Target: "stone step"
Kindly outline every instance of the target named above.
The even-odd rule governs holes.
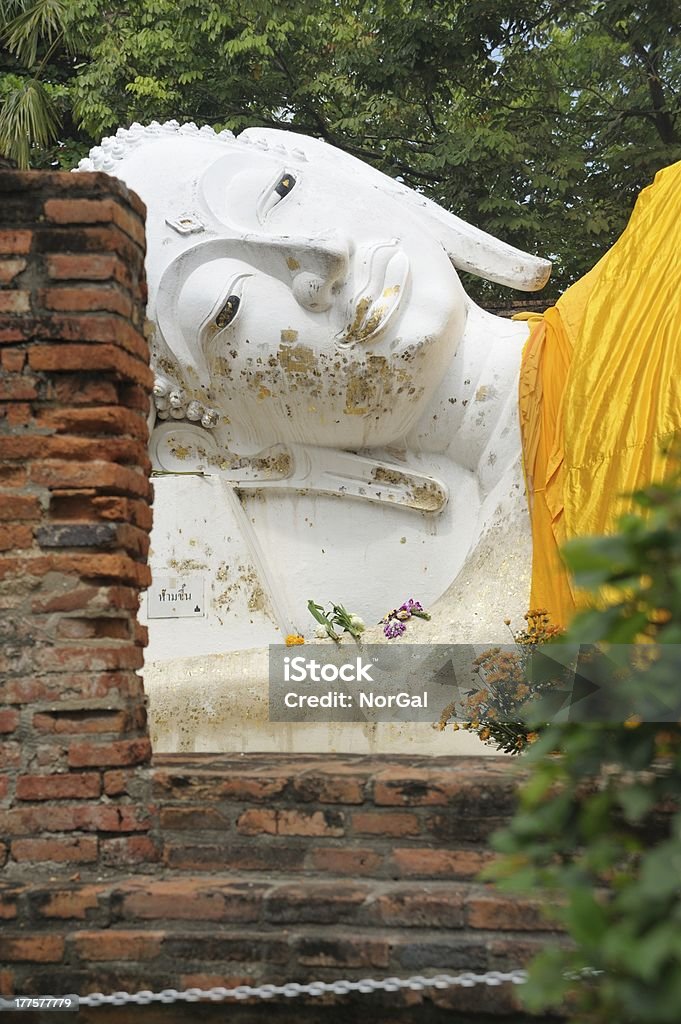
[[[505,970],[521,967],[549,941],[562,941],[534,899],[502,895],[481,884],[299,879],[280,875],[267,878],[187,875],[163,878],[23,884],[6,882],[0,888],[0,915],[3,919],[3,962],[12,973],[15,991],[78,992],[225,986],[350,978]],[[515,1007],[512,985],[497,988],[409,994],[409,1001],[496,1014],[509,1012]],[[393,1008],[402,1004],[400,994],[392,998]]]
[[[509,758],[471,757],[438,758],[349,755],[248,755],[247,760],[236,755],[157,756],[153,773],[153,796],[160,808],[164,863],[174,871],[262,872],[281,871],[322,877],[330,875],[390,879],[412,878],[462,880],[473,879],[491,858],[489,836],[507,821],[514,808],[519,775],[517,764]]]

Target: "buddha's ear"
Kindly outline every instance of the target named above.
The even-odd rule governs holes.
[[[410,190],[402,194],[410,207],[422,215],[433,235],[438,238],[455,267],[496,283],[524,291],[537,291],[545,285],[549,278],[551,270],[550,261],[524,252],[475,227],[423,196]]]

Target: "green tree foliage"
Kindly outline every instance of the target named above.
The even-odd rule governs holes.
[[[627,716],[627,709],[662,694],[667,706],[679,705],[678,646],[681,641],[681,475],[667,484],[649,488],[639,496],[640,515],[626,516],[617,535],[574,542],[566,552],[578,586],[608,589],[608,606],[576,616],[565,639],[569,642],[624,645],[644,636],[656,644],[635,649],[647,668],[615,683],[622,690],[620,725],[604,721],[550,726],[527,755],[532,774],[521,796],[521,806],[509,828],[495,841],[503,855],[495,876],[513,888],[544,889],[575,945],[574,951],[550,948],[535,961],[524,997],[532,1010],[559,1008],[565,999],[579,1024],[678,1024],[681,1014],[681,726],[678,720],[660,723]],[[589,967],[600,973],[576,982],[565,973]]]
[[[272,125],[320,136],[404,180],[462,216],[517,245],[547,255],[555,261],[553,295],[589,268],[622,230],[635,197],[657,169],[681,157],[679,107],[681,100],[680,16],[677,0],[656,0],[644,6],[625,0],[364,0],[302,0],[294,5],[275,0],[162,0],[4,0],[4,51],[0,56],[0,151],[43,167],[55,160],[66,168],[103,136],[121,125],[173,117],[237,131],[249,125]],[[498,294],[498,288],[476,284],[482,296]]]

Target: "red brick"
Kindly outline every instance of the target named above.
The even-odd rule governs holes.
[[[38,294],[39,302],[48,310],[61,311],[105,311],[117,313],[124,317],[132,317],[133,305],[130,296],[112,286],[104,288],[88,285],[86,286],[50,288],[40,290]]]
[[[55,963],[61,961],[64,953],[64,939],[56,935],[12,936],[4,935],[2,942],[2,951],[3,959],[10,962],[22,962]]]
[[[115,639],[128,640],[131,636],[131,622],[126,618],[98,618],[94,617],[82,618],[68,618],[64,617],[58,622],[56,634],[59,638],[80,640],[87,639]],[[101,729],[97,731],[105,731]]]
[[[37,398],[38,393],[35,384],[35,379],[27,376],[14,376],[0,380],[0,401],[28,401]]]
[[[547,916],[548,906],[524,897],[513,897],[491,892],[486,894],[472,895],[466,902],[466,922],[469,927],[477,929],[487,929],[493,931],[555,931],[562,930],[560,925]]]
[[[85,920],[88,911],[97,909],[99,896],[107,891],[107,887],[103,885],[85,885],[66,889],[54,889],[36,890],[31,893],[31,902],[34,914],[38,917],[50,919],[76,919]]]
[[[129,435],[146,443],[148,436],[146,418],[138,413],[119,406],[111,405],[80,408],[68,408],[46,409],[37,418],[37,425],[50,428],[59,433],[71,433],[89,435],[107,435],[112,434],[118,436]]]
[[[0,229],[0,253],[7,254],[24,254],[30,252],[33,231],[25,230]]]
[[[300,938],[296,944],[297,960],[301,965],[319,967],[341,967],[346,968],[387,967],[390,959],[390,946],[387,941],[379,939],[348,939],[334,938],[326,939],[316,936]]]
[[[0,313],[18,314],[22,314],[30,312],[30,300],[31,296],[29,291],[21,290],[15,290],[11,291],[0,291]]]
[[[75,199],[51,199],[46,202],[44,209],[48,220],[61,224],[92,223],[108,223],[113,222],[134,240],[140,247],[145,247],[145,233],[140,219],[111,200]]]
[[[119,384],[113,379],[108,379],[102,374],[94,378],[86,373],[63,374],[49,379],[46,395],[47,399],[56,403],[60,408],[76,406],[98,405],[116,403],[118,399],[118,390]]]
[[[5,551],[15,549],[23,549],[30,548],[33,544],[33,527],[21,525],[12,525],[0,527],[0,551]]]
[[[134,324],[127,319],[105,311],[96,313],[78,312],[54,313],[37,317],[26,317],[17,324],[17,329],[22,330],[24,339],[40,342],[39,347],[44,349],[63,348],[71,349],[70,343],[86,342],[91,350],[91,359],[95,360],[97,351],[107,343],[114,345],[118,349],[137,357],[147,365],[149,361],[149,347],[147,341]],[[92,370],[92,364],[81,367],[86,371]],[[46,345],[47,341],[55,344]]]
[[[310,849],[307,860],[310,869],[317,871],[327,871],[333,874],[357,876],[371,875],[381,867],[384,859],[383,854],[371,849],[332,847],[319,847]]]
[[[415,806],[448,804],[451,792],[459,792],[462,785],[456,772],[411,768],[406,771],[402,769],[390,769],[379,774],[374,784],[374,802],[378,805],[400,805]]]
[[[366,775],[359,775],[347,777],[333,773],[325,774],[314,772],[295,777],[292,781],[291,787],[294,795],[299,799],[305,801],[314,801],[323,803],[362,804],[365,800]]]
[[[400,876],[429,877],[446,877],[466,879],[475,878],[483,868],[494,859],[494,854],[486,851],[463,849],[458,850],[418,849],[410,848],[406,849],[394,849],[393,860],[397,872]]]
[[[26,267],[28,262],[24,259],[5,259],[0,261],[0,284],[10,284]]]
[[[63,646],[51,646],[33,650],[32,661],[36,669],[57,670],[79,672],[89,671],[96,672],[113,671],[123,669],[137,669],[143,666],[143,652],[132,645],[122,644],[114,647],[104,647],[92,645],[79,647]]]
[[[321,924],[336,924],[357,918],[360,909],[370,897],[370,888],[351,883],[343,883],[335,880],[330,882],[279,885],[267,895],[265,906],[265,920],[278,924],[297,924],[303,922],[311,922]]]
[[[143,647],[147,647],[149,643],[149,628],[138,623],[134,623],[134,643],[139,646]]]
[[[37,801],[57,799],[80,799],[99,798],[101,791],[101,776],[97,773],[62,773],[64,774],[19,776],[16,785],[16,795],[20,800]]]
[[[299,846],[292,848],[278,844],[274,846],[250,843],[246,846],[238,846],[231,843],[226,847],[223,839],[219,845],[191,845],[187,842],[181,843],[165,842],[163,853],[164,862],[173,869],[200,871],[237,871],[298,872],[304,869],[305,848]]]
[[[142,883],[135,882],[113,891],[111,903],[116,917],[128,920],[182,920],[250,923],[258,921],[263,895],[268,886],[251,883],[228,882],[209,879],[181,878],[183,879],[153,880]]]
[[[126,438],[98,438],[66,436],[49,436],[39,435],[1,438],[0,443],[0,459],[64,459],[77,461],[81,463],[98,460],[107,463],[128,463],[142,467],[148,471],[150,467],[146,445],[136,439]]]
[[[0,487],[7,487],[17,488],[25,486],[27,479],[27,473],[25,468],[16,466],[0,466]]]
[[[151,745],[148,737],[130,740],[123,740],[110,743],[99,743],[93,742],[71,743],[69,750],[68,759],[70,767],[83,767],[92,766],[99,767],[132,765],[149,762],[151,755]]]
[[[131,469],[101,460],[96,460],[88,464],[81,464],[63,460],[48,459],[31,467],[30,475],[33,482],[51,489],[63,489],[92,488],[141,497],[151,500],[152,492],[146,476]]]
[[[18,914],[17,902],[22,890],[19,886],[13,887],[0,888],[0,920],[12,920],[17,918]]]
[[[21,558],[12,558],[0,559],[0,579],[34,576],[41,577],[50,572],[78,575],[84,579],[112,580],[121,583],[128,583],[140,588],[150,586],[151,574],[148,566],[123,555],[103,553],[97,554],[82,554],[56,553],[54,554]],[[41,663],[44,667],[49,668],[43,656]]]
[[[352,817],[353,831],[360,834],[368,834],[393,837],[404,836],[414,836],[420,834],[421,826],[418,816],[412,813],[368,812],[355,812]]]
[[[336,837],[344,835],[343,813],[332,811],[318,811],[310,812],[298,810],[252,809],[244,812],[237,820],[237,830],[244,835],[255,835],[263,833],[281,835],[324,836]]]
[[[14,322],[14,326],[9,326],[13,321],[5,317],[3,322],[3,317],[0,317],[0,344],[4,344],[25,341],[26,339],[26,333],[22,328],[20,323]]]
[[[6,833],[13,836],[29,835],[38,832],[89,831],[100,831],[113,833],[143,831],[148,830],[150,821],[149,814],[144,808],[120,804],[113,805],[67,804],[16,807],[5,811],[0,811],[0,821]]]
[[[108,255],[89,254],[85,255],[60,253],[49,255],[47,259],[48,274],[54,280],[102,280],[113,279],[124,285],[129,285],[131,281],[131,275],[125,263],[114,254]]]
[[[123,381],[120,386],[119,397],[120,403],[129,409],[133,409],[141,412],[146,418],[151,408],[151,399],[148,391],[139,385]]]
[[[121,377],[150,388],[153,384],[153,373],[146,363],[110,344],[57,344],[49,346],[41,345],[33,345],[29,351],[29,366],[35,371],[58,372],[85,371],[83,372],[110,371]],[[32,394],[15,396],[19,398],[35,398],[35,389]]]
[[[284,776],[279,778],[259,777],[251,773],[241,775],[230,771],[224,775],[208,770],[193,770],[191,775],[184,775],[180,772],[166,769],[155,769],[153,776],[153,790],[158,796],[175,800],[196,802],[213,800],[258,801],[266,802],[284,792],[289,780]]]
[[[26,362],[27,356],[25,351],[18,349],[13,349],[9,348],[3,350],[0,354],[0,363],[3,369],[9,373],[21,373]]]
[[[155,959],[160,953],[165,932],[161,931],[152,931],[148,932],[138,931],[108,929],[104,931],[80,931],[72,933],[69,937],[77,956],[83,961],[145,961]]]
[[[11,733],[16,729],[19,724],[20,719],[18,711],[14,709],[0,709],[0,733],[7,734]]]
[[[136,589],[118,586],[86,586],[74,584],[73,580],[66,580],[63,593],[50,593],[33,601],[32,608],[33,612],[46,613],[61,611],[73,611],[87,608],[93,611],[120,610],[137,610],[139,605],[139,594]]]
[[[7,408],[7,413],[6,418],[9,427],[26,426],[30,424],[33,418],[32,413],[32,408],[29,403],[21,402],[13,402]]]
[[[130,522],[141,529],[150,530],[152,525],[152,508],[146,501],[120,497],[99,496],[92,499],[93,507],[99,518],[107,520],[121,520]]]
[[[225,829],[229,824],[229,818],[222,814],[214,807],[207,807],[196,806],[192,807],[165,807],[160,810],[160,824],[162,829],[176,830],[193,829]]]
[[[380,894],[372,902],[369,909],[371,923],[388,927],[441,928],[456,929],[464,927],[464,889],[425,887],[410,883],[408,889],[393,890]]]
[[[2,495],[0,498],[0,520],[34,520],[39,519],[42,514],[40,500],[36,497],[25,495]]]
[[[155,863],[161,860],[160,852],[154,840],[148,836],[137,835],[126,837],[107,839],[100,839],[100,863],[104,866],[113,867],[119,869],[123,866]]]
[[[0,680],[0,699],[9,703],[21,704],[41,702],[58,702],[63,700],[78,701],[82,710],[87,710],[91,707],[90,701],[104,699],[115,702],[129,698],[140,698],[143,693],[143,684],[139,676],[132,672],[108,672],[100,675],[71,673],[67,675],[56,673],[39,677],[27,676],[10,679]]]
[[[67,712],[39,712],[33,715],[33,728],[39,732],[63,734],[81,734],[113,733],[120,734],[126,732],[132,723],[132,716],[129,711],[108,709],[104,710],[92,708],[84,718],[82,714],[75,714]]]
[[[136,245],[126,234],[115,225],[111,223],[105,226],[86,226],[68,225],[59,227],[52,225],[37,228],[33,245],[35,252],[43,254],[78,252],[83,255],[115,253],[126,262],[139,279],[139,290],[142,291],[143,279],[143,253],[140,246]]]
[[[113,769],[105,772],[103,777],[104,791],[107,796],[131,795],[128,788],[131,781],[135,780],[135,775],[133,771],[118,769]]]

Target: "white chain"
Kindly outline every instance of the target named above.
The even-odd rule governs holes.
[[[404,989],[419,991],[429,988],[444,989],[456,986],[471,987],[478,985],[497,986],[507,983],[518,985],[526,983],[528,973],[524,970],[513,970],[508,972],[492,971],[482,974],[467,972],[456,975],[442,974],[431,977],[417,976],[406,978],[391,977],[383,979],[339,980],[331,982],[318,981],[305,984],[292,982],[282,985],[267,984],[258,986],[243,985],[231,988],[217,987],[208,989],[192,988],[180,991],[171,988],[156,992],[145,990],[133,994],[121,991],[108,995],[93,993],[79,998],[79,1005],[95,1007],[105,1005],[121,1006],[130,1003],[145,1005],[155,1002],[172,1003],[177,1001],[194,1002],[207,999],[216,1002],[225,1000],[270,999],[279,996],[291,998],[303,995],[315,997],[330,994],[345,995],[351,993],[370,994],[377,991],[394,992]],[[0,1010],[5,1001],[0,998]]]
[[[346,995],[350,993],[370,994],[377,991],[394,992],[404,989],[419,991],[429,988],[444,989],[457,986],[468,988],[481,984],[494,987],[507,983],[522,985],[528,981],[528,971],[516,969],[508,972],[492,971],[484,973],[464,972],[457,975],[441,974],[431,977],[418,975],[407,978],[388,977],[384,979],[338,980],[331,982],[318,981],[304,984],[292,982],[281,985],[268,984],[257,986],[243,985],[231,988],[217,987],[208,989],[192,988],[180,991],[171,988],[156,992],[143,990],[133,994],[121,991],[109,995],[94,993],[79,997],[39,997],[42,1001],[73,999],[81,1006],[124,1005],[131,1003],[145,1005],[155,1002],[172,1003],[179,1001],[194,1002],[205,1000],[220,1002],[228,999],[243,1000],[255,998],[265,1000],[280,996],[291,998],[303,995],[317,997],[327,994]],[[576,971],[566,972],[564,976],[571,980],[587,980],[602,975],[603,971],[587,967]],[[16,1008],[14,1000],[0,998],[0,1010]]]

